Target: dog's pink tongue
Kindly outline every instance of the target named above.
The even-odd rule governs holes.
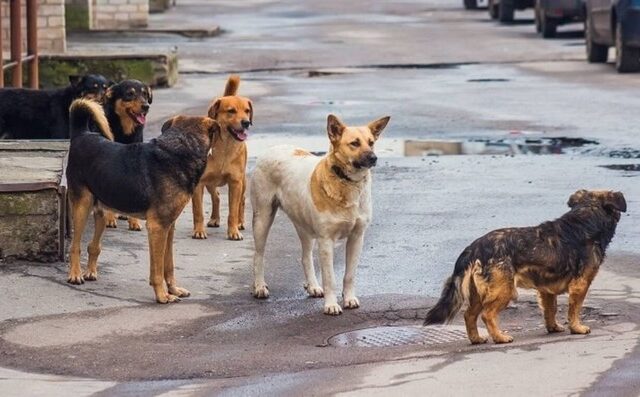
[[[144,125],[146,122],[146,116],[143,114],[139,114],[135,116],[136,118],[136,120],[139,124]]]
[[[239,133],[238,132],[237,137],[242,141],[243,141],[247,139],[248,135],[245,131],[243,131]]]

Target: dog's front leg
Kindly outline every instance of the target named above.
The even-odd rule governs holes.
[[[343,307],[346,309],[353,309],[358,308],[360,304],[355,292],[355,279],[356,271],[363,244],[364,235],[364,231],[359,230],[347,238],[346,249],[346,265],[343,283]]]
[[[342,309],[338,303],[335,291],[335,277],[333,265],[334,255],[334,240],[329,238],[318,239],[318,245],[319,257],[322,275],[322,280],[325,300],[324,309],[324,313],[330,315],[338,315],[342,313]]]
[[[203,201],[204,189],[204,185],[201,181],[196,187],[193,194],[192,199],[193,229],[192,238],[197,239],[207,239],[207,234],[204,225],[204,210]]]
[[[582,324],[580,318],[580,314],[583,302],[586,296],[591,280],[579,279],[570,282],[569,287],[569,304],[568,315],[569,327],[572,334],[587,334],[591,332],[590,327]]]
[[[242,197],[242,182],[237,180],[231,180],[229,183],[229,206],[228,225],[227,236],[229,240],[242,240],[243,237],[238,228],[239,224],[239,220],[238,218],[240,207],[240,201]]]

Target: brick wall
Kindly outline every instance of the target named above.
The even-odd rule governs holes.
[[[149,0],[92,0],[92,5],[91,9],[92,15],[92,29],[123,29],[139,27],[146,27],[148,23],[149,4]]]
[[[64,0],[38,0],[38,28],[37,32],[38,36],[38,48],[40,53],[45,54],[60,53],[66,51],[65,13]],[[1,0],[0,4],[2,16],[2,24],[3,50],[8,52],[10,45],[9,22],[9,3]],[[22,27],[23,49],[26,53],[26,1],[22,0]]]

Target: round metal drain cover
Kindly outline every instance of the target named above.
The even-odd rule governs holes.
[[[403,327],[397,326],[381,326],[342,333],[334,336],[328,340],[328,344],[339,347],[387,347],[419,344],[424,345],[433,345],[458,341],[467,339],[465,328],[460,326],[407,326]]]

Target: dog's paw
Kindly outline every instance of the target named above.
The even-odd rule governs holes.
[[[113,218],[109,218],[105,220],[106,227],[109,228],[117,228],[117,220],[114,216]]]
[[[84,280],[82,274],[78,273],[72,273],[70,272],[68,276],[67,282],[71,284],[78,285],[84,284]]]
[[[210,219],[207,224],[208,227],[216,228],[220,227],[220,223],[219,220],[214,219]]]
[[[556,323],[555,325],[548,327],[547,328],[548,333],[555,333],[564,332],[565,330],[566,329],[562,326]]]
[[[499,344],[510,343],[514,341],[513,337],[504,333],[501,333],[494,337],[493,338],[494,343]]]
[[[136,219],[128,219],[129,229],[131,231],[141,231],[142,229],[140,224],[138,220]]]
[[[483,337],[479,336],[476,338],[470,338],[471,344],[475,345],[478,344],[483,344],[487,343],[488,339],[487,337]]]
[[[304,287],[310,297],[317,298],[323,297],[324,295],[323,289],[318,285],[310,285],[306,283],[305,282]]]
[[[590,327],[586,326],[582,324],[577,324],[579,325],[570,326],[570,330],[572,334],[589,334],[591,331]]]
[[[238,225],[238,229],[241,230],[245,230],[245,227],[243,223],[241,223]]]
[[[181,300],[178,296],[166,293],[155,297],[157,298],[156,299],[157,303],[163,304],[179,302]]]
[[[190,296],[190,292],[187,290],[183,288],[175,286],[171,286],[168,288],[169,294],[174,295],[181,298]]]
[[[259,284],[254,286],[253,295],[255,298],[260,299],[265,299],[269,297],[269,292],[268,285],[266,284]]]
[[[91,271],[87,270],[83,275],[83,279],[86,281],[97,281],[97,275],[98,277],[97,271]]]
[[[227,236],[229,240],[238,241],[243,240],[243,235],[237,230],[229,230],[227,234]]]
[[[202,230],[194,230],[192,234],[192,238],[195,239],[207,239],[207,235],[206,231]]]
[[[338,315],[342,314],[342,309],[339,304],[335,303],[325,303],[323,313],[329,315]]]
[[[360,303],[357,297],[353,296],[354,297],[346,297],[344,298],[343,307],[346,309],[355,309],[359,307]]]

